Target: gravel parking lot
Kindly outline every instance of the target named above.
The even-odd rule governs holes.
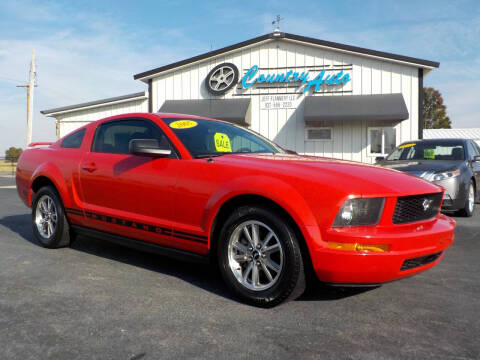
[[[422,274],[373,289],[340,289],[321,286],[311,287],[299,300],[271,309],[260,309],[244,305],[231,298],[218,275],[210,266],[185,263],[128,249],[102,241],[82,237],[69,248],[54,250],[43,249],[35,241],[31,230],[29,209],[19,200],[11,178],[0,178],[0,359],[190,359],[194,358],[237,359],[249,358],[268,359],[396,359],[480,359],[480,211],[472,218],[457,218],[456,240],[437,267]]]

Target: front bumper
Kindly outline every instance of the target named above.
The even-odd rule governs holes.
[[[444,188],[444,196],[442,204],[442,209],[447,211],[460,209],[465,206],[466,198],[466,190],[460,185],[462,184],[460,176],[456,176],[456,177],[434,182],[433,183],[440,186]]]
[[[385,252],[367,252],[335,250],[326,248],[314,250],[312,254],[312,263],[317,276],[321,281],[329,283],[367,285],[387,282],[410,276],[435,266],[441,259],[446,248],[452,244],[454,237],[455,221],[444,215],[440,216],[430,221],[389,227],[357,227],[337,229],[333,228],[326,231],[323,235],[323,240],[329,242],[357,243],[362,244],[389,244],[389,249]],[[423,261],[422,257],[430,257]],[[438,255],[434,258],[430,255]]]

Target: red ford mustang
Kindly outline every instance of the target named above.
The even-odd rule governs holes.
[[[305,288],[305,270],[312,269],[321,281],[334,284],[363,285],[378,284],[413,275],[437,264],[454,237],[455,221],[439,213],[443,191],[436,185],[399,172],[353,162],[289,154],[276,144],[245,128],[217,120],[174,114],[155,114],[135,113],[112,117],[89,124],[46,147],[33,146],[22,153],[17,168],[17,186],[20,197],[32,210],[33,233],[42,246],[53,248],[67,246],[76,234],[99,237],[145,250],[202,261],[216,261],[228,287],[243,300],[255,305],[270,306],[299,296]]]

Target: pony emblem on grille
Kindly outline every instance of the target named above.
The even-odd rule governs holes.
[[[423,208],[425,212],[428,211],[431,206],[433,202],[433,199],[429,199],[425,198],[422,203]]]

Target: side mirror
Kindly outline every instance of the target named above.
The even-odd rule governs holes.
[[[375,159],[376,162],[380,161],[385,160],[385,157],[383,156],[377,156]]]
[[[157,139],[132,139],[129,143],[129,152],[135,155],[157,157],[166,157],[171,155],[172,151],[170,146],[161,146]]]
[[[285,149],[285,152],[288,154],[298,155],[298,153],[296,151],[288,149]]]
[[[476,162],[480,162],[480,156],[478,155],[476,156],[474,156],[473,161]]]

